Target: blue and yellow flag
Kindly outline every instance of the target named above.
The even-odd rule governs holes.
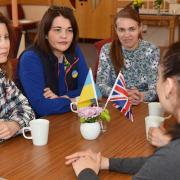
[[[98,99],[101,95],[101,94],[97,86],[96,87],[93,79],[92,71],[90,68],[85,82],[82,90],[77,103],[78,108],[86,107],[91,105],[95,103],[97,104],[95,105],[98,105],[97,96],[97,94],[98,94]],[[97,93],[95,92],[99,92]]]

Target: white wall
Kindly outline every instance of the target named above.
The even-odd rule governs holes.
[[[29,5],[23,5],[23,7],[25,14],[26,19],[36,20],[40,20],[45,12],[49,7],[50,6],[45,6]]]
[[[147,32],[143,34],[143,39],[147,40],[159,46],[168,46],[169,44],[169,29],[165,27],[152,27],[148,26],[147,31]],[[175,37],[175,41],[179,40],[178,39],[178,27],[176,28]]]

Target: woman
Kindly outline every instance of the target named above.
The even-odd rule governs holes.
[[[74,99],[75,97],[79,96],[87,74],[88,69],[83,56],[78,46],[77,45],[78,29],[76,21],[73,12],[70,8],[64,7],[52,6],[47,10],[42,19],[40,23],[35,41],[32,47],[28,49],[21,55],[20,59],[18,75],[23,90],[29,101],[36,113],[40,116],[62,113],[70,111],[70,104]]]
[[[93,179],[98,179],[97,174],[100,169],[108,169],[114,171],[125,173],[134,174],[132,180],[145,180],[149,179],[158,180],[180,180],[180,173],[179,169],[180,165],[180,155],[179,157],[180,149],[180,67],[180,42],[177,43],[173,44],[167,52],[163,60],[161,60],[158,72],[157,92],[159,97],[160,102],[163,108],[177,119],[177,123],[173,129],[168,132],[171,137],[171,140],[168,144],[157,149],[154,154],[148,157],[132,158],[111,158],[109,159],[91,151],[82,152],[76,153],[72,155],[66,157],[67,161],[66,164],[72,164],[77,176],[81,179]]]
[[[5,141],[3,140],[8,139],[17,134],[22,127],[27,126],[28,126],[30,120],[34,119],[34,114],[31,108],[28,103],[27,99],[23,96],[16,86],[12,80],[12,74],[8,57],[10,49],[10,45],[12,38],[12,29],[8,20],[1,14],[0,15],[0,95],[0,142]]]
[[[139,15],[135,10],[130,7],[127,7],[118,12],[115,18],[115,29],[116,33],[115,37],[112,42],[113,43],[108,43],[103,46],[100,53],[100,60],[97,73],[97,77],[96,81],[101,91],[102,95],[108,97],[118,74],[121,69],[125,79],[129,95],[129,99],[131,100],[132,104],[137,105],[143,101],[153,101],[157,98],[155,89],[157,78],[157,68],[160,57],[160,53],[159,49],[152,44],[148,42],[141,39],[141,23]]]

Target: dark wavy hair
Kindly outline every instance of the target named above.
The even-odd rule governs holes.
[[[11,45],[10,47],[10,51],[6,62],[4,63],[0,63],[0,67],[5,73],[6,78],[11,79],[12,79],[12,68],[10,63],[9,60],[12,48],[11,50]],[[7,18],[3,16],[4,15],[0,13],[0,24],[5,24],[7,28],[9,36],[10,42],[10,46],[12,42],[14,37],[14,33],[11,23]]]
[[[78,38],[79,32],[77,23],[73,13],[73,10],[67,7],[57,6],[51,6],[45,13],[40,23],[39,22],[38,30],[33,46],[40,56],[43,66],[45,75],[46,87],[50,87],[51,90],[58,95],[59,94],[58,87],[58,71],[57,66],[58,68],[58,62],[55,56],[54,56],[51,48],[47,38],[46,38],[51,28],[54,19],[59,16],[62,16],[70,21],[72,27],[73,33],[73,38],[72,42],[70,46],[64,53],[70,54],[74,56],[75,56],[75,48]]]
[[[79,31],[77,23],[73,13],[73,10],[67,7],[61,6],[51,6],[45,13],[40,22],[38,27],[38,31],[34,42],[34,47],[38,48],[39,50],[48,54],[49,53],[51,53],[51,49],[48,41],[46,37],[47,37],[48,33],[50,30],[54,19],[59,16],[63,16],[65,18],[69,19],[70,22],[73,30],[73,39],[71,44],[68,50],[72,53],[74,53],[75,45],[77,42],[79,34]]]
[[[170,77],[173,78],[171,77],[175,78],[176,82],[176,86],[177,98],[180,97],[180,62],[180,42],[175,42],[177,43],[172,44],[169,48],[164,57],[164,58],[161,59],[160,64],[160,65],[162,68],[163,79],[165,80]],[[180,138],[180,124],[176,123],[173,127],[172,126],[168,132],[172,137],[172,139],[175,139]],[[180,100],[179,102],[178,100],[179,104],[177,104],[178,108],[180,108]]]
[[[124,65],[124,60],[122,52],[122,47],[121,43],[118,38],[117,33],[115,33],[111,46],[110,53],[111,60],[115,70],[116,74],[118,74],[120,70]],[[141,23],[141,22],[139,14],[131,5],[128,5],[128,6],[121,10],[117,13],[114,19],[114,29],[116,29],[116,23],[118,18],[127,18],[135,20],[138,24],[140,27]],[[140,33],[139,38],[142,39],[142,35]]]

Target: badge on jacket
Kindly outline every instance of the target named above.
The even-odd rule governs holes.
[[[78,73],[77,70],[73,70],[72,72],[72,76],[73,78],[77,78],[78,77]]]

